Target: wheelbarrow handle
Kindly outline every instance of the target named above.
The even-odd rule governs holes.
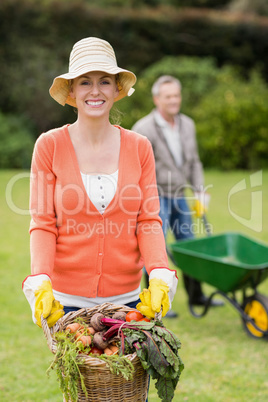
[[[202,217],[203,222],[205,230],[207,236],[211,236],[211,231],[210,226],[207,219],[205,212]]]

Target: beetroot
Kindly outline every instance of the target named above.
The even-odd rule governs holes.
[[[105,329],[105,323],[104,325],[101,321],[104,317],[104,315],[100,313],[95,313],[91,318],[90,323],[91,325],[96,331],[97,332],[101,331]]]
[[[104,350],[108,345],[108,343],[105,339],[104,341],[103,338],[104,332],[96,332],[93,337],[93,343],[96,348]]]
[[[125,321],[126,321],[126,314],[127,313],[123,312],[117,311],[119,312],[115,312],[112,317],[112,319],[120,320]]]

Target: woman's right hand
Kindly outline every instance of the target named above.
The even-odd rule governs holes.
[[[52,327],[58,320],[60,318],[64,315],[63,307],[59,301],[55,300],[52,289],[51,282],[49,281],[43,281],[41,285],[35,292],[35,310],[34,315],[36,320],[36,324],[40,327],[42,327],[41,320],[42,315],[47,321],[49,327]]]
[[[38,274],[29,276],[24,280],[23,285],[23,291],[29,303],[32,310],[32,317],[34,322],[40,327],[42,327],[41,320],[41,315],[47,320],[48,326],[51,327],[55,325],[55,324],[64,314],[63,306],[54,297],[51,282],[49,276],[45,274]]]

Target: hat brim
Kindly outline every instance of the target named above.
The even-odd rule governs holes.
[[[51,97],[56,100],[59,104],[63,105],[68,104],[76,108],[76,103],[75,99],[71,98],[69,94],[70,90],[70,80],[74,79],[84,74],[95,71],[99,71],[107,73],[113,75],[119,74],[120,87],[118,95],[114,100],[117,101],[128,95],[132,87],[136,82],[136,78],[135,74],[128,70],[122,69],[116,66],[113,66],[107,63],[103,63],[97,62],[99,63],[83,66],[81,67],[74,72],[70,72],[59,76],[55,78],[52,85],[49,90]]]

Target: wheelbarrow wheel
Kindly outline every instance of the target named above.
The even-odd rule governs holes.
[[[257,294],[250,297],[246,298],[243,304],[243,310],[254,322],[262,331],[268,331],[268,298],[263,295]],[[264,339],[264,338],[268,340],[268,335],[263,333],[255,328],[251,323],[242,318],[244,327],[248,335],[256,339]]]

